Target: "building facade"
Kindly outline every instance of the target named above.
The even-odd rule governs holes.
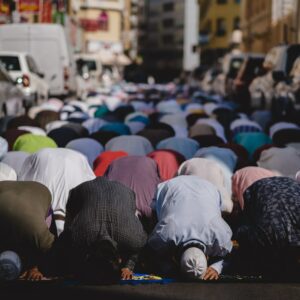
[[[241,25],[243,32],[243,50],[246,52],[253,52],[266,53],[271,48],[276,45],[284,43],[299,43],[300,39],[299,17],[300,3],[298,0],[245,0],[242,3],[242,18]]]
[[[210,65],[214,63],[217,58],[225,54],[232,44],[232,35],[234,31],[240,29],[240,21],[241,7],[240,3],[244,0],[199,0],[200,8],[200,23],[199,29],[200,33],[201,55],[201,63]]]
[[[197,0],[188,0],[184,1],[178,0],[145,0],[139,2],[139,36],[138,40],[139,54],[142,57],[146,71],[159,80],[169,80],[177,76],[183,71],[191,71],[199,65],[198,42],[198,33],[199,9]]]
[[[87,52],[96,52],[102,49],[111,49],[117,52],[123,52],[122,35],[122,16],[124,8],[124,0],[107,0],[103,1],[95,0],[80,0],[80,7],[78,13],[78,17],[80,24],[83,29],[84,50]]]
[[[139,0],[125,0],[125,7],[123,13],[123,28],[122,37],[124,49],[124,52],[128,54],[131,59],[136,59],[138,52],[138,4]]]

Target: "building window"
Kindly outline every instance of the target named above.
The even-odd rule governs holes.
[[[217,4],[226,4],[227,2],[227,0],[217,0]]]
[[[162,40],[164,44],[170,44],[174,43],[174,35],[169,34],[167,35],[163,35]]]
[[[148,24],[148,30],[154,32],[152,31],[157,31],[158,29],[158,25],[159,24],[155,23],[152,22]]]
[[[108,31],[109,19],[108,14],[104,11],[102,11],[99,17],[99,30],[106,31]]]
[[[226,20],[223,18],[218,18],[217,21],[217,36],[225,36],[226,34]]]
[[[174,27],[174,19],[164,19],[163,22],[163,27],[167,28]]]
[[[163,6],[163,11],[166,12],[173,11],[174,9],[174,3],[172,2],[168,3],[165,3]]]
[[[233,29],[236,30],[236,29],[240,29],[240,17],[235,17],[233,20]]]

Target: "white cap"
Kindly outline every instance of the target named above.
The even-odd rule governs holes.
[[[180,264],[181,268],[181,272],[187,277],[191,279],[200,279],[205,273],[207,269],[207,260],[205,255],[201,249],[194,247],[189,247],[182,255]]]
[[[16,252],[10,251],[5,251],[0,254],[0,279],[3,280],[14,280],[18,278],[21,272],[21,261],[19,257]]]

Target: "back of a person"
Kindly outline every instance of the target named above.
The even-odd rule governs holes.
[[[37,250],[46,251],[50,248],[55,237],[49,232],[45,222],[46,215],[50,208],[51,200],[51,195],[48,189],[41,184],[33,182],[2,181],[0,184],[0,234],[1,244],[0,249],[1,251],[9,249],[32,255],[37,254]]]
[[[159,221],[154,231],[165,241],[175,241],[175,244],[178,245],[189,240],[199,240],[206,232],[211,231],[210,224],[213,219],[221,218],[221,202],[220,195],[216,188],[209,182],[198,178],[194,176],[180,176],[159,185],[156,203],[157,216]]]
[[[129,238],[132,233],[132,225],[135,224],[136,231],[142,231],[142,226],[135,214],[135,197],[134,192],[118,182],[108,180],[102,177],[99,177],[94,180],[83,183],[72,190],[71,190],[67,207],[65,229],[71,236],[71,239],[75,244],[83,246],[89,246],[99,239],[115,240],[115,242],[121,242]]]
[[[300,185],[293,179],[286,177],[271,177],[258,180],[244,192],[245,204],[244,214],[250,217],[254,226],[264,233],[263,246],[283,247],[289,245],[296,246],[300,246],[300,226]]]

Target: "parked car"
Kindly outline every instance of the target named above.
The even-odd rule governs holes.
[[[246,55],[246,57],[239,70],[235,78],[232,83],[231,96],[234,101],[240,105],[243,111],[249,111],[250,107],[250,102],[251,98],[250,97],[249,86],[256,77],[264,75],[266,72],[265,67],[264,69],[263,64],[265,57],[263,54],[255,54],[251,53]]]
[[[11,115],[15,115],[22,114],[24,111],[23,103],[24,95],[21,90],[15,83],[14,81],[7,72],[4,67],[0,64],[0,116]]]
[[[9,24],[0,26],[0,51],[10,51],[25,52],[35,59],[42,72],[45,74],[45,79],[49,86],[49,93],[51,96],[64,97],[76,92],[76,83],[75,79],[76,69],[75,62],[63,26],[56,24]]]
[[[251,107],[258,109],[270,109],[272,104],[272,100],[275,94],[275,90],[274,88],[278,82],[282,81],[290,72],[296,59],[300,56],[300,44],[293,44],[291,45],[280,45],[272,48],[268,53],[265,58],[263,65],[267,72],[264,76],[257,77],[253,81],[249,87],[249,89],[251,96]]]
[[[25,96],[26,101],[28,106],[38,103],[39,101],[43,101],[47,100],[48,96],[49,88],[48,83],[44,79],[44,75],[39,69],[35,61],[29,54],[21,52],[4,52],[0,51],[0,62],[5,68],[8,72],[14,81],[16,81],[21,87]]]

